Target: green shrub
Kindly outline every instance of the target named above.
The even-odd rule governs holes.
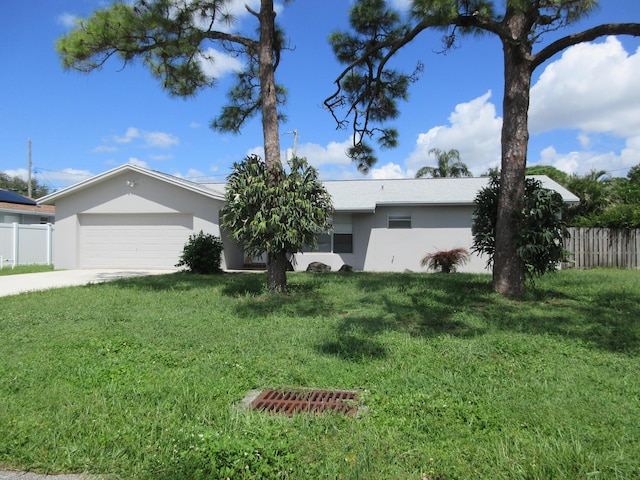
[[[200,274],[212,274],[221,272],[221,255],[223,248],[222,241],[217,237],[211,234],[205,234],[202,230],[197,234],[192,234],[184,247],[180,260],[176,266],[178,267],[185,266],[188,271]]]

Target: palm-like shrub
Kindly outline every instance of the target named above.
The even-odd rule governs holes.
[[[462,248],[457,248],[451,250],[434,252],[426,255],[421,261],[421,266],[426,267],[431,270],[439,271],[443,273],[451,273],[456,271],[457,267],[464,265],[469,261],[470,255],[466,249]]]

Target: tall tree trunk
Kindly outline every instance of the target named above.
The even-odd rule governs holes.
[[[269,291],[282,292],[286,290],[286,274],[288,263],[289,263],[285,252],[272,253],[268,252],[267,264],[268,268],[267,273],[267,286]]]
[[[262,121],[266,168],[271,170],[270,181],[275,182],[281,181],[280,172],[281,168],[279,137],[279,130],[273,49],[275,33],[275,14],[273,6],[273,0],[261,0],[260,19],[259,68],[261,95]],[[284,252],[276,253],[267,251],[267,288],[271,291],[286,291],[286,257]]]
[[[499,293],[509,296],[516,296],[522,294],[525,288],[525,266],[517,252],[514,236],[517,231],[516,216],[523,206],[528,139],[528,114],[532,68],[528,53],[523,50],[523,43],[503,38],[505,85],[503,104],[503,122],[501,138],[502,150],[500,189],[498,200],[498,205],[493,273],[493,289]],[[512,38],[518,38],[517,34]]]

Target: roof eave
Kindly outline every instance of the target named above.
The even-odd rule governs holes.
[[[47,195],[38,199],[38,203],[43,204],[55,204],[55,201],[71,194],[85,189],[91,186],[128,170],[183,188],[202,195],[219,200],[225,200],[218,193],[204,188],[200,188],[177,181],[173,181],[171,176],[163,174],[131,164],[125,164],[97,175],[78,183]]]

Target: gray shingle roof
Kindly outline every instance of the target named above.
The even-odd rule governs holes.
[[[488,184],[488,177],[470,177],[472,178],[410,179],[331,181],[323,182],[333,199],[334,207],[337,211],[349,211],[353,212],[364,211],[373,212],[377,206],[445,205],[468,205],[472,204],[479,190]],[[562,195],[564,201],[570,203],[579,202],[578,198],[570,192],[546,176],[531,176],[542,182],[544,187],[556,190]]]
[[[489,177],[469,177],[471,178],[415,179],[359,180],[327,181],[323,182],[331,196],[336,211],[351,212],[374,212],[377,206],[447,205],[471,205],[480,189],[487,185]],[[220,200],[224,199],[225,183],[197,183],[160,172],[129,164],[126,164],[49,195],[39,200],[43,203],[54,203],[57,199],[76,191],[90,186],[123,171],[129,170],[147,175]],[[562,195],[564,201],[568,203],[577,203],[580,199],[546,176],[532,176],[542,182],[544,187],[556,190]]]

